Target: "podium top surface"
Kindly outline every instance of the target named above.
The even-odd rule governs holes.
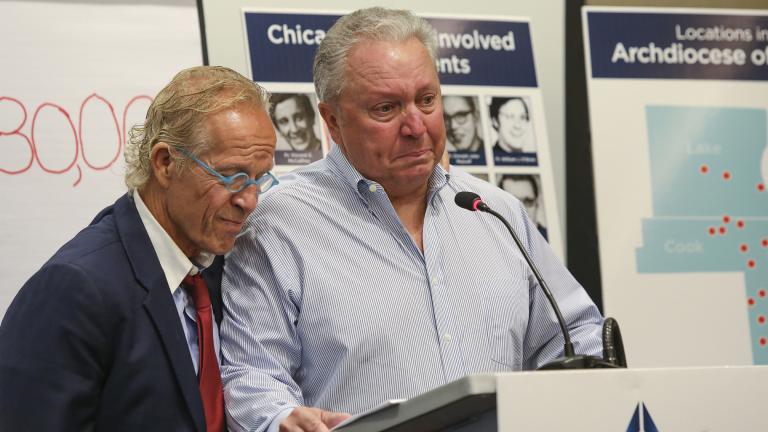
[[[395,432],[400,432],[441,430],[467,419],[495,409],[496,405],[496,390],[497,376],[493,374],[480,374],[467,376],[395,405],[388,406],[381,410],[360,418],[339,430],[345,432],[384,430]]]

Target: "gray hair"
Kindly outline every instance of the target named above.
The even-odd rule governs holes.
[[[248,103],[265,110],[269,110],[269,95],[266,90],[251,80],[228,68],[217,66],[198,66],[181,71],[159,92],[149,107],[144,124],[132,127],[124,154],[126,165],[125,182],[130,191],[143,187],[151,176],[151,151],[155,144],[163,142],[176,149],[184,149],[192,154],[197,155],[210,147],[206,121],[208,116],[223,109],[230,108],[242,103]],[[177,158],[179,167],[183,168],[185,158],[171,154]]]
[[[404,41],[414,37],[423,43],[433,60],[437,60],[437,32],[424,18],[418,17],[408,10],[397,10],[374,7],[373,8],[361,9],[340,18],[329,30],[318,48],[314,59],[313,74],[316,93],[321,101],[332,101],[342,93],[345,83],[344,70],[349,52],[355,45],[364,40],[385,41]]]

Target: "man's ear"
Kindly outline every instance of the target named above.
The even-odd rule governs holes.
[[[498,120],[495,118],[491,118],[492,126],[492,127],[498,131],[500,126]]]
[[[170,184],[170,180],[176,173],[176,164],[170,152],[170,146],[164,142],[158,142],[152,148],[150,156],[151,171],[158,184],[165,188]]]
[[[330,134],[336,144],[342,147],[344,146],[343,139],[340,131],[339,118],[335,108],[326,102],[319,102],[318,107],[319,111],[327,126]]]

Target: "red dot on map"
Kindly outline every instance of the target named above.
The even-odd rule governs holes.
[[[740,247],[740,251],[745,253],[749,251],[748,246],[747,244],[741,244]]]
[[[722,227],[719,227],[719,232],[722,236],[723,235],[726,233],[726,228],[724,226],[720,226]]]
[[[756,187],[759,192],[764,192],[765,190],[765,185],[762,183],[758,183]]]
[[[768,239],[762,239],[761,242],[762,247],[766,248],[767,246],[768,248]]]
[[[759,324],[764,325],[766,320],[766,317],[762,315],[760,315],[759,317],[758,315],[757,321]]]
[[[742,220],[738,220],[736,223],[737,228],[742,229],[744,228],[745,224],[746,223]]]
[[[730,172],[726,170],[726,171],[723,172],[722,176],[725,181],[730,180],[731,176]]]
[[[766,290],[764,289],[762,289],[758,291],[758,296],[762,298],[765,298],[766,294]]]
[[[768,341],[767,341],[765,337],[761,337],[759,340],[759,344],[762,346],[765,346]]]
[[[710,236],[714,236],[716,233],[716,229],[713,227],[709,227],[708,231]],[[766,242],[766,247],[768,247],[768,241],[764,240],[765,244]]]
[[[722,222],[726,224],[730,223],[730,216],[726,215],[724,215],[722,219],[724,221]]]
[[[699,169],[699,171],[703,174],[707,174],[709,171],[709,167],[706,165],[701,165]]]
[[[751,259],[747,261],[747,266],[750,268],[754,268],[756,264],[754,260]]]
[[[753,306],[755,305],[755,301],[754,299],[750,297],[748,300],[748,304],[749,306]]]

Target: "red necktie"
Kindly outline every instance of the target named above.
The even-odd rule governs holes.
[[[214,345],[212,308],[209,294],[205,281],[199,273],[193,276],[187,275],[182,283],[187,287],[187,292],[192,296],[197,313],[198,346],[199,350],[199,390],[201,395],[208,432],[219,432],[224,430],[224,407],[222,383]]]

